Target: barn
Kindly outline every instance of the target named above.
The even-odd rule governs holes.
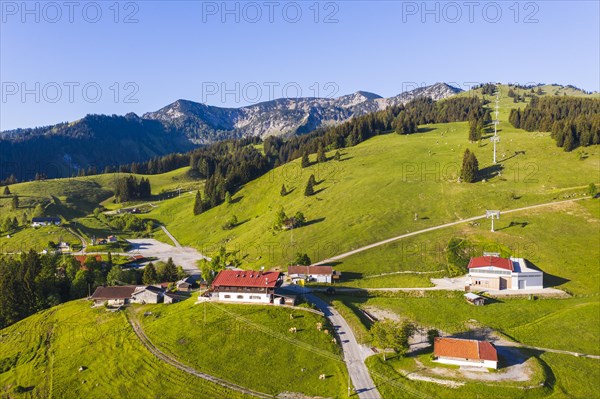
[[[434,361],[445,364],[497,369],[498,365],[498,358],[495,346],[491,343],[486,341],[452,338],[446,338],[436,337],[434,340]]]

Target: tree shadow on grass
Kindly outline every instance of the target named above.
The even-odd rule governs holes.
[[[321,218],[313,219],[305,222],[303,225],[303,226],[307,226],[319,223],[325,220],[327,218],[323,217]]]
[[[507,226],[495,229],[497,231],[503,230],[514,227],[519,227],[523,228],[530,224],[528,223],[530,222],[521,222],[511,221]]]
[[[236,196],[237,197],[231,199],[230,204],[236,204],[240,202],[244,197],[244,195],[240,195]]]
[[[491,165],[486,167],[479,170],[476,181],[489,180],[494,177],[498,175],[498,173],[502,171],[503,167],[498,164],[494,164],[496,165]]]

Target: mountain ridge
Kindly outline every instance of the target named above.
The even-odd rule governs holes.
[[[223,140],[247,137],[290,136],[304,134],[320,128],[340,124],[352,118],[408,102],[418,97],[430,97],[435,100],[443,99],[463,91],[444,83],[437,84],[405,92],[393,97],[385,98],[373,93],[361,91],[335,98],[283,98],[238,108],[223,108],[182,99],[176,101],[156,111],[138,115],[131,112],[124,115],[99,115],[89,114],[74,122],[64,122],[49,126],[0,132],[0,158],[3,162],[0,171],[0,180],[12,175],[21,180],[31,179],[38,173],[49,178],[71,176],[83,168],[101,171],[106,167],[146,161],[154,157],[175,153],[186,152],[199,145],[206,145]]]

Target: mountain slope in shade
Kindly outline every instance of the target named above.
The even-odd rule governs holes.
[[[197,146],[223,140],[251,136],[259,136],[303,134],[321,127],[342,123],[355,116],[378,111],[390,106],[405,103],[419,96],[426,96],[438,100],[462,91],[446,84],[439,83],[432,86],[420,88],[386,99],[375,94],[362,91],[335,98],[313,98],[279,99],[239,108],[222,108],[185,100],[179,100],[155,112],[147,113],[140,117],[132,112],[124,116],[89,115],[77,121],[30,129],[22,129],[0,132],[0,180],[13,174],[20,180],[32,179],[38,173],[46,174],[49,178],[71,176],[80,169],[92,167],[101,172],[106,166],[145,161],[154,157],[179,152],[185,152]]]

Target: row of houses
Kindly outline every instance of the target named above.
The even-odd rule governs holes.
[[[32,222],[31,226],[35,228],[45,226],[60,226],[62,222],[60,218],[58,217],[34,217],[33,219],[32,217]]]
[[[108,237],[104,238],[95,239],[95,237],[92,241],[92,245],[105,245],[119,242],[117,236],[113,235],[109,235]]]
[[[174,303],[186,297],[180,293],[189,292],[194,284],[194,280],[190,276],[178,281],[174,285],[178,292],[170,292],[166,289],[172,283],[167,283],[159,285],[154,285],[138,286],[134,285],[122,286],[98,287],[90,298],[94,303],[95,306],[101,306],[106,305],[114,307],[128,305],[133,303],[142,304],[152,304],[163,303],[167,304]]]

